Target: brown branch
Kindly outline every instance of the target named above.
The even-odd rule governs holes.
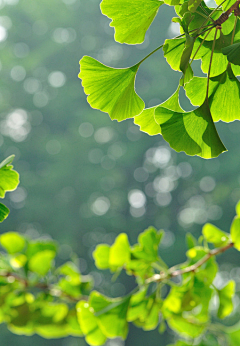
[[[77,302],[81,300],[88,300],[88,296],[86,296],[82,295],[78,297],[74,297],[64,292],[57,288],[52,285],[50,285],[41,282],[31,283],[26,279],[13,272],[10,272],[2,270],[1,272],[0,270],[0,277],[4,277],[8,279],[9,282],[12,282],[17,281],[23,285],[25,289],[28,288],[37,288],[46,291],[48,291],[51,296],[62,298],[66,298],[72,301],[73,302]]]
[[[217,26],[221,26],[229,17],[232,12],[234,12],[234,15],[237,16],[240,14],[239,6],[240,4],[240,0],[237,0],[226,12],[222,13],[220,17],[213,23]]]
[[[155,274],[155,275],[148,279],[147,279],[145,283],[148,284],[155,282],[160,282],[164,280],[168,279],[188,273],[193,272],[194,272],[212,257],[222,253],[231,248],[235,245],[232,242],[222,247],[211,250],[201,259],[193,265],[190,266],[182,269],[175,270],[175,266],[170,268],[168,272],[166,273]]]

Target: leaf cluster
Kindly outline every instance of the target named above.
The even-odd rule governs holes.
[[[224,340],[225,344],[238,345],[240,332],[239,326],[225,327],[219,324],[219,320],[224,319],[232,313],[235,290],[235,283],[232,279],[222,287],[216,287],[214,281],[218,272],[216,256],[233,247],[239,251],[240,247],[240,202],[236,208],[237,214],[232,223],[229,234],[210,224],[203,226],[201,238],[196,239],[188,233],[186,237],[188,248],[185,262],[170,268],[161,257],[161,242],[165,233],[150,227],[140,234],[137,243],[131,246],[125,233],[119,234],[112,245],[104,244],[98,245],[93,254],[97,268],[101,270],[110,270],[116,277],[122,271],[135,278],[136,284],[134,290],[124,296],[116,298],[108,297],[95,290],[91,291],[93,281],[90,276],[83,276],[75,263],[71,261],[58,265],[56,257],[58,247],[55,241],[48,238],[31,239],[27,236],[14,232],[3,233],[0,237],[0,244],[2,248],[0,255],[0,322],[6,324],[13,333],[28,335],[36,333],[45,338],[58,338],[70,335],[77,336],[84,336],[88,345],[103,345],[107,339],[127,337],[130,322],[146,331],[158,329],[161,334],[168,327],[183,339],[177,342],[175,346],[195,344],[200,346],[209,345],[209,340]],[[217,299],[218,305],[213,312],[211,308],[212,301]]]
[[[178,152],[183,151],[189,155],[197,155],[207,159],[216,157],[226,150],[219,136],[214,123],[220,121],[229,122],[239,119],[239,102],[240,83],[237,78],[240,74],[240,37],[239,6],[238,1],[216,1],[218,7],[210,8],[202,0],[167,0],[163,1],[155,0],[129,0],[103,0],[100,5],[102,13],[113,21],[109,24],[115,28],[115,40],[120,43],[131,44],[141,44],[144,40],[146,32],[151,24],[162,5],[174,6],[177,17],[173,18],[173,22],[179,23],[181,34],[173,39],[166,39],[164,43],[135,65],[128,68],[115,68],[109,67],[88,56],[84,56],[80,61],[80,77],[89,103],[94,108],[108,113],[113,120],[121,121],[130,118],[134,118],[134,123],[138,125],[142,131],[152,135],[162,135],[172,148]],[[166,101],[154,107],[145,108],[144,102],[135,91],[135,80],[141,64],[155,52],[162,48],[164,57],[172,69],[182,73],[176,92]],[[179,104],[179,92],[182,87],[192,105],[198,107],[189,112],[184,111]],[[194,76],[192,65],[194,60],[201,60],[201,70],[207,77]]]

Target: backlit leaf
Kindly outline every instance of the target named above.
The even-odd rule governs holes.
[[[15,232],[9,232],[1,235],[0,240],[1,245],[9,254],[13,254],[22,251],[25,246],[25,239],[19,234]]]
[[[228,316],[233,310],[233,302],[232,300],[235,293],[235,283],[232,279],[231,281],[229,281],[227,285],[222,288],[222,289],[217,291],[219,298],[219,302],[218,317],[222,319]]]
[[[163,138],[169,143],[172,148],[178,152],[183,151],[189,155],[197,155],[206,158],[211,158],[216,157],[226,149],[220,139],[213,122],[207,102],[205,101],[200,107],[190,112],[174,112],[166,108],[160,107],[156,108],[155,113],[155,121],[160,124]]]
[[[0,203],[0,222],[3,222],[7,217],[10,211],[4,204]]]
[[[34,272],[40,275],[44,276],[50,269],[52,264],[52,260],[53,260],[56,254],[54,251],[49,250],[45,250],[35,254],[29,261],[29,269]]]
[[[97,318],[94,316],[93,309],[90,308],[88,303],[83,301],[81,301],[76,305],[78,319],[80,326],[85,336],[86,340],[89,345],[96,346],[104,345],[106,341],[106,337],[103,333],[99,327],[97,322]]]
[[[95,261],[95,266],[96,264],[97,268],[104,270],[109,268],[109,260],[110,246],[105,244],[99,244],[93,253],[93,257]]]
[[[139,68],[139,64],[133,66],[129,68],[117,69],[109,67],[88,56],[84,56],[80,61],[80,69],[79,78],[81,78],[85,93],[89,95],[87,99],[92,108],[98,109],[109,114],[112,120],[116,119],[116,120],[121,121],[135,116],[141,113],[144,107],[144,103],[140,97],[136,94],[134,85],[136,74]]]
[[[239,111],[240,107],[240,83],[236,77],[233,74],[231,67],[228,67],[227,71],[218,76],[210,78],[209,89],[209,105],[212,116],[214,122],[221,120],[226,122],[230,122],[236,120],[236,119],[240,120],[240,115]],[[185,85],[186,94],[189,99],[194,106],[198,106],[202,104],[206,90],[207,86],[207,78],[199,77],[194,77],[189,83]]]
[[[134,117],[134,123],[140,126],[140,130],[149,134],[150,135],[154,135],[161,134],[161,130],[160,125],[156,123],[155,118],[155,109],[159,106],[165,107],[171,110],[176,111],[182,111],[182,109],[179,104],[179,87],[174,94],[165,101],[159,105],[143,110],[143,112],[137,116]]]
[[[155,17],[157,13],[159,8],[163,3],[163,1],[155,0],[103,0],[100,5],[102,13],[113,20],[109,25],[115,28],[115,41],[122,43],[135,44],[139,44],[143,42],[145,37],[145,34]]]
[[[127,235],[125,233],[121,233],[116,239],[113,245],[111,246],[109,254],[109,263],[110,267],[116,268],[121,267],[125,264],[130,260],[130,247]]]
[[[240,250],[240,217],[236,216],[233,220],[232,224],[231,225],[230,232],[232,240],[234,244],[234,246],[239,252]]]
[[[209,223],[205,224],[202,230],[202,232],[205,238],[208,242],[212,243],[217,247],[223,246],[229,242],[229,235],[221,230],[215,226]]]
[[[92,291],[89,302],[90,305],[93,310],[96,317],[99,325],[104,334],[109,338],[120,337],[124,339],[126,338],[128,331],[128,324],[126,320],[128,307],[129,306],[130,296],[126,298],[117,298],[115,299],[109,298],[99,293],[100,292]]]
[[[14,158],[14,154],[0,163],[0,198],[4,198],[7,191],[11,191],[15,190],[19,183],[19,174],[15,171],[11,168],[14,168],[10,164]]]

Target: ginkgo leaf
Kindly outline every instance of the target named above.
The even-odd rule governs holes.
[[[189,0],[188,4],[188,8],[191,12],[195,12],[197,8],[200,4],[202,0]]]
[[[213,52],[210,76],[211,77],[217,76],[221,74],[226,70],[228,65],[228,61],[226,56],[222,54],[222,48],[230,44],[230,37],[226,36],[224,36],[221,32],[220,37],[220,38],[216,40],[215,45],[214,52]],[[211,41],[207,42],[205,41],[202,45],[202,40],[198,39],[197,38],[192,54],[193,55],[195,60],[200,59],[202,60],[201,67],[201,68],[204,73],[208,73],[209,65],[210,60],[211,56],[213,42]],[[198,50],[197,54],[194,53]],[[199,50],[198,49],[201,44],[201,46]]]
[[[235,43],[229,46],[225,47],[222,49],[222,53],[227,56],[228,61],[236,65],[240,65],[240,42],[236,43]]]
[[[157,106],[153,106],[155,107],[148,108],[143,110],[139,115],[134,117],[134,124],[139,125],[141,131],[146,133],[152,136],[154,135],[161,134],[161,130],[159,124],[156,123],[154,116],[156,107],[159,107]]]
[[[218,76],[210,78],[209,87],[209,105],[212,116],[214,122],[221,120],[225,122],[230,122],[236,120],[240,120],[240,115],[239,111],[240,107],[240,83],[233,73],[230,66],[225,72]],[[205,94],[207,86],[207,78],[199,77],[194,77],[185,87],[186,95],[194,106],[200,106],[204,102]]]
[[[115,28],[115,39],[117,42],[131,44],[141,44],[144,40],[146,32],[154,19],[157,13],[159,8],[163,3],[163,1],[155,0],[103,0],[100,6],[102,13],[113,20],[109,25]]]
[[[140,130],[149,134],[150,135],[154,135],[161,134],[161,130],[160,125],[156,123],[155,118],[155,109],[160,106],[165,107],[171,110],[176,111],[182,111],[182,109],[179,104],[179,87],[174,94],[169,98],[161,104],[147,109],[143,110],[143,112],[137,116],[134,117],[134,122],[135,124],[140,126]]]
[[[16,189],[19,183],[19,174],[11,168],[14,166],[10,165],[14,158],[14,155],[12,155],[10,156],[0,163],[0,198],[4,198],[7,191],[12,191]]]
[[[10,211],[9,210],[4,204],[0,203],[0,222],[3,222],[7,217]]]
[[[220,6],[221,5],[224,11],[225,11],[231,7],[236,1],[234,0],[228,0],[224,1],[224,2],[220,0],[216,0],[216,2],[215,0],[216,4]]]
[[[116,119],[116,120],[121,121],[140,114],[144,107],[144,101],[135,93],[135,78],[140,64],[137,64],[129,68],[117,69],[109,67],[88,56],[84,56],[80,61],[80,69],[79,78],[81,78],[85,93],[89,95],[87,99],[92,108],[98,109],[109,114],[112,120]]]
[[[155,111],[155,121],[160,124],[163,138],[169,143],[172,148],[178,152],[183,151],[189,155],[197,155],[206,158],[211,158],[216,157],[226,149],[220,139],[213,122],[207,102],[206,100],[200,107],[190,112],[175,112],[163,107],[158,107]]]
[[[180,71],[180,63],[182,54],[185,46],[186,38],[180,38],[176,39],[169,39],[165,40],[163,48],[164,56],[169,64],[173,70]]]

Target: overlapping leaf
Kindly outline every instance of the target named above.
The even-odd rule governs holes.
[[[213,119],[213,121],[217,121],[221,120],[226,122],[230,122],[240,118],[239,110],[240,106],[240,83],[236,77],[233,74],[231,67],[228,67],[227,71],[216,77],[210,78],[209,89],[209,103],[210,109]],[[199,77],[194,77],[185,87],[187,97],[190,99],[191,103],[195,106],[201,105],[204,99],[204,95],[206,90],[207,84],[207,78]]]
[[[206,100],[200,107],[190,112],[175,112],[163,107],[156,108],[155,113],[155,120],[160,125],[163,138],[169,143],[172,148],[178,152],[183,151],[189,155],[197,155],[206,158],[211,158],[216,157],[226,150],[226,149],[220,139],[213,122],[207,102]]]
[[[19,174],[11,168],[14,166],[10,165],[14,158],[14,154],[0,163],[0,198],[4,198],[7,191],[14,191],[19,183]]]
[[[128,297],[112,299],[105,296],[99,293],[100,292],[93,291],[90,296],[89,303],[92,309],[97,320],[98,325],[104,334],[109,338],[120,337],[124,339],[126,338],[128,331],[127,314],[130,298],[130,296]]]
[[[136,94],[134,86],[135,78],[140,64],[138,64],[129,68],[119,69],[115,69],[107,66],[88,56],[84,56],[80,61],[80,69],[79,78],[81,78],[85,93],[89,95],[87,99],[92,108],[98,109],[109,114],[112,120],[116,119],[116,120],[121,121],[135,116],[141,113],[144,107],[144,103],[140,97]]]
[[[229,241],[230,239],[229,234],[225,233],[215,226],[211,224],[207,223],[208,224],[205,224],[202,230],[202,232],[204,236],[207,241],[214,244],[214,246],[218,247],[226,245]]]
[[[222,53],[227,56],[228,61],[236,65],[240,65],[240,42],[236,43],[235,43],[229,46],[225,47],[222,49]]]
[[[165,101],[159,105],[143,110],[143,112],[134,118],[134,123],[140,126],[140,130],[149,134],[150,135],[154,135],[161,134],[161,130],[160,125],[156,123],[155,118],[155,112],[156,108],[160,106],[165,107],[173,111],[182,111],[182,109],[179,104],[179,87],[174,94],[169,98]]]
[[[217,291],[219,299],[219,306],[218,313],[218,317],[222,319],[226,317],[230,314],[232,313],[233,309],[233,300],[232,300],[235,293],[235,283],[232,279],[231,281],[229,281],[227,285],[225,285],[222,289]]]
[[[135,44],[139,44],[143,42],[145,37],[146,32],[154,19],[157,13],[159,8],[163,3],[163,1],[157,0],[103,0],[100,5],[102,13],[113,20],[109,25],[115,28],[115,41],[122,43]]]

